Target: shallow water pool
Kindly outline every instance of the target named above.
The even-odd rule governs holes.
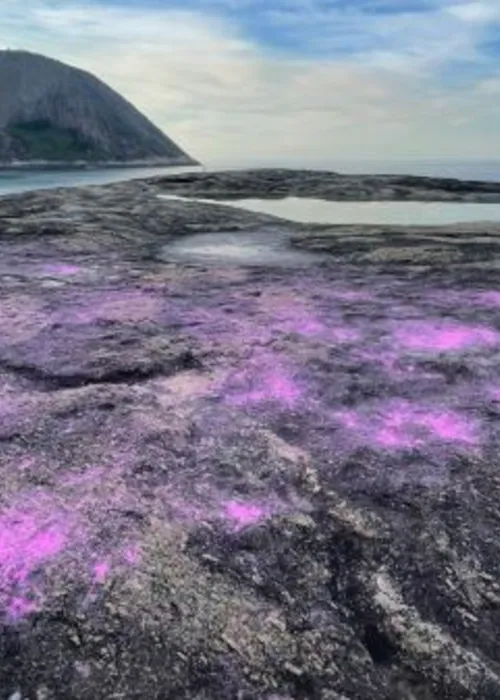
[[[339,224],[412,225],[433,226],[469,222],[500,222],[500,203],[485,204],[481,203],[446,202],[398,202],[391,201],[357,202],[341,202],[307,198],[289,197],[279,200],[257,199],[247,199],[224,201],[186,198],[169,195],[158,195],[163,199],[171,199],[223,205],[276,216],[303,223]]]

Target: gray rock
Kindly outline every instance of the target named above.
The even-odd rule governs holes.
[[[241,171],[223,171],[211,173],[193,173],[156,177],[149,180],[157,185],[166,193],[180,196],[195,197],[218,200],[236,200],[242,198],[281,198],[286,196],[319,198],[334,201],[435,201],[500,202],[500,182],[461,181],[457,179],[400,175],[347,175],[333,172],[285,169],[258,169]]]
[[[479,326],[487,339],[498,326],[499,225],[437,227],[305,226],[214,204],[157,200],[159,185],[129,184],[38,192],[0,199],[0,535],[8,539],[0,570],[0,688],[18,688],[23,697],[85,699],[268,700],[500,700],[500,583],[499,374],[497,345],[435,355],[396,353],[392,334],[409,320],[425,318],[431,327],[417,338],[425,341],[436,318],[459,327],[458,340],[466,336],[464,327]],[[301,270],[165,264],[157,255],[166,243],[182,236],[230,229],[290,233],[299,245],[331,255],[331,264]],[[441,425],[457,414],[482,425],[478,444],[423,441],[408,450],[377,448],[386,402],[394,397],[441,412]],[[465,251],[449,264],[420,254],[447,232],[449,249]],[[334,418],[338,410],[358,416],[364,430],[353,435]],[[259,185],[256,173],[232,176],[245,197],[245,179]],[[16,601],[22,620],[5,620],[2,613]],[[286,193],[291,178],[264,172]],[[413,244],[420,267],[416,272],[405,256]],[[388,438],[400,438],[398,420],[387,426]],[[47,275],[65,284],[46,288]],[[389,248],[405,252],[383,261]],[[243,394],[251,397],[248,404],[232,401]],[[370,247],[385,254],[363,257]],[[353,343],[348,330],[360,331]],[[13,578],[22,570],[22,586]]]
[[[62,164],[70,162],[158,164],[197,164],[131,104],[108,86],[89,73],[43,56],[22,51],[0,51],[0,164]]]

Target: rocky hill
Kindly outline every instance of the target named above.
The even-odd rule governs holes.
[[[89,73],[49,58],[27,51],[0,51],[0,165],[82,162],[190,165],[197,163],[155,126],[131,104],[108,86]]]

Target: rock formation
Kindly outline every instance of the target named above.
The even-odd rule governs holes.
[[[0,165],[72,163],[192,165],[198,164],[155,126],[131,104],[109,87],[89,73],[49,58],[26,51],[0,51]]]

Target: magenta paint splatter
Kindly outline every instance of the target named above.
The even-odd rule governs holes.
[[[229,404],[237,406],[267,401],[276,401],[290,407],[294,406],[301,396],[301,391],[294,381],[284,373],[284,371],[277,367],[272,370],[260,370],[252,367],[233,376],[232,380],[239,384],[251,385],[247,390],[237,391],[228,395],[226,400]]]
[[[345,410],[334,413],[333,416],[346,428],[351,430],[356,429],[360,426],[361,419],[359,415],[353,410]]]
[[[31,578],[34,572],[61,553],[66,543],[66,534],[62,525],[51,521],[45,522],[35,513],[13,509],[0,517],[0,604],[11,617],[18,617],[30,610],[35,603],[30,599],[35,591]]]
[[[320,322],[311,318],[306,318],[304,319],[291,320],[281,324],[280,325],[283,330],[296,333],[300,335],[309,336],[315,336],[324,333],[326,327]]]
[[[329,339],[333,342],[342,343],[346,343],[359,341],[361,337],[361,333],[357,329],[350,328],[343,326],[339,326],[332,329],[328,332]]]
[[[449,443],[459,443],[471,446],[479,443],[479,430],[476,422],[454,411],[412,404],[411,402],[398,401],[379,407],[378,411],[358,412],[352,410],[337,413],[336,418],[346,429],[354,432],[368,444],[377,445],[387,449],[402,449],[421,446],[435,441]]]
[[[237,529],[243,528],[249,526],[258,522],[265,518],[267,514],[266,510],[262,507],[253,503],[244,503],[236,501],[231,501],[225,505],[225,515],[227,519],[231,520]]]
[[[18,596],[13,596],[9,601],[6,607],[7,618],[12,622],[17,622],[27,617],[40,609],[40,601],[37,602],[26,597]]]
[[[104,560],[96,563],[93,568],[93,575],[94,583],[99,584],[104,584],[110,572],[111,567],[108,561]]]
[[[44,266],[44,272],[49,274],[53,274],[65,276],[70,276],[78,274],[82,269],[78,266],[66,264],[56,264],[52,265],[48,265]]]
[[[500,306],[500,291],[489,291],[485,292],[481,292],[477,294],[476,298],[479,303],[489,306]]]
[[[434,322],[414,322],[405,324],[394,332],[395,339],[400,345],[409,350],[441,352],[466,350],[476,346],[490,346],[499,343],[500,335],[492,329],[485,327],[474,327],[458,324]]]
[[[34,516],[27,514],[11,514],[0,519],[0,566],[3,574],[7,572],[26,576],[42,562],[60,553],[65,543],[65,535],[58,526],[52,525],[40,527]]]

